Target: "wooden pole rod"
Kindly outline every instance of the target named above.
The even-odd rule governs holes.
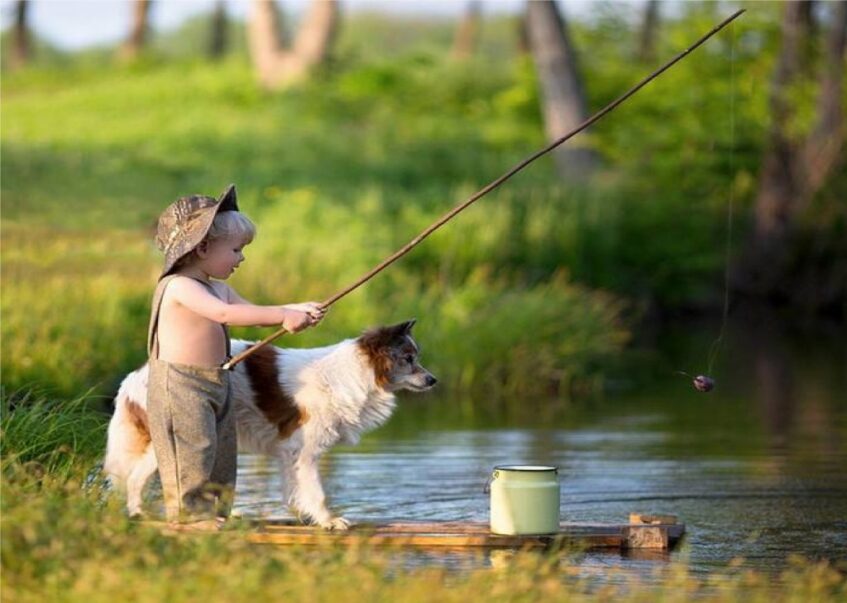
[[[743,13],[746,9],[739,9],[686,49],[617,98],[567,134],[526,158],[501,176],[449,211],[405,245],[352,284],[336,293],[321,303],[327,308],[369,280],[410,251],[436,230],[473,203],[499,186],[537,159],[553,150],[606,115],[650,82],[690,53]],[[234,357],[222,366],[226,369],[230,369],[260,348],[287,332],[286,328],[281,328]]]

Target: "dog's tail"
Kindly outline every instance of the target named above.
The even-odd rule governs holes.
[[[135,464],[151,444],[148,418],[146,409],[148,370],[146,363],[143,367],[131,373],[124,379],[114,400],[115,410],[109,424],[106,454],[103,467],[104,471],[117,486],[125,482]]]

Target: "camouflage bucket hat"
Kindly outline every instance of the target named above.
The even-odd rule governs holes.
[[[206,236],[217,213],[224,211],[238,211],[235,186],[230,184],[219,198],[197,195],[193,195],[179,198],[160,215],[157,226],[156,245],[165,255],[165,262],[160,279],[172,271],[177,261],[196,248]]]

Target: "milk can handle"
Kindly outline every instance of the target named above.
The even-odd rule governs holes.
[[[484,494],[489,494],[490,492],[490,488],[491,484],[495,478],[496,479],[499,475],[499,471],[495,470],[486,482],[483,491]]]

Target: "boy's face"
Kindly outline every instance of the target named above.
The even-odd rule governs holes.
[[[244,259],[243,248],[247,243],[240,237],[225,237],[205,244],[205,249],[200,252],[202,268],[208,275],[214,278],[223,280],[231,275]]]

